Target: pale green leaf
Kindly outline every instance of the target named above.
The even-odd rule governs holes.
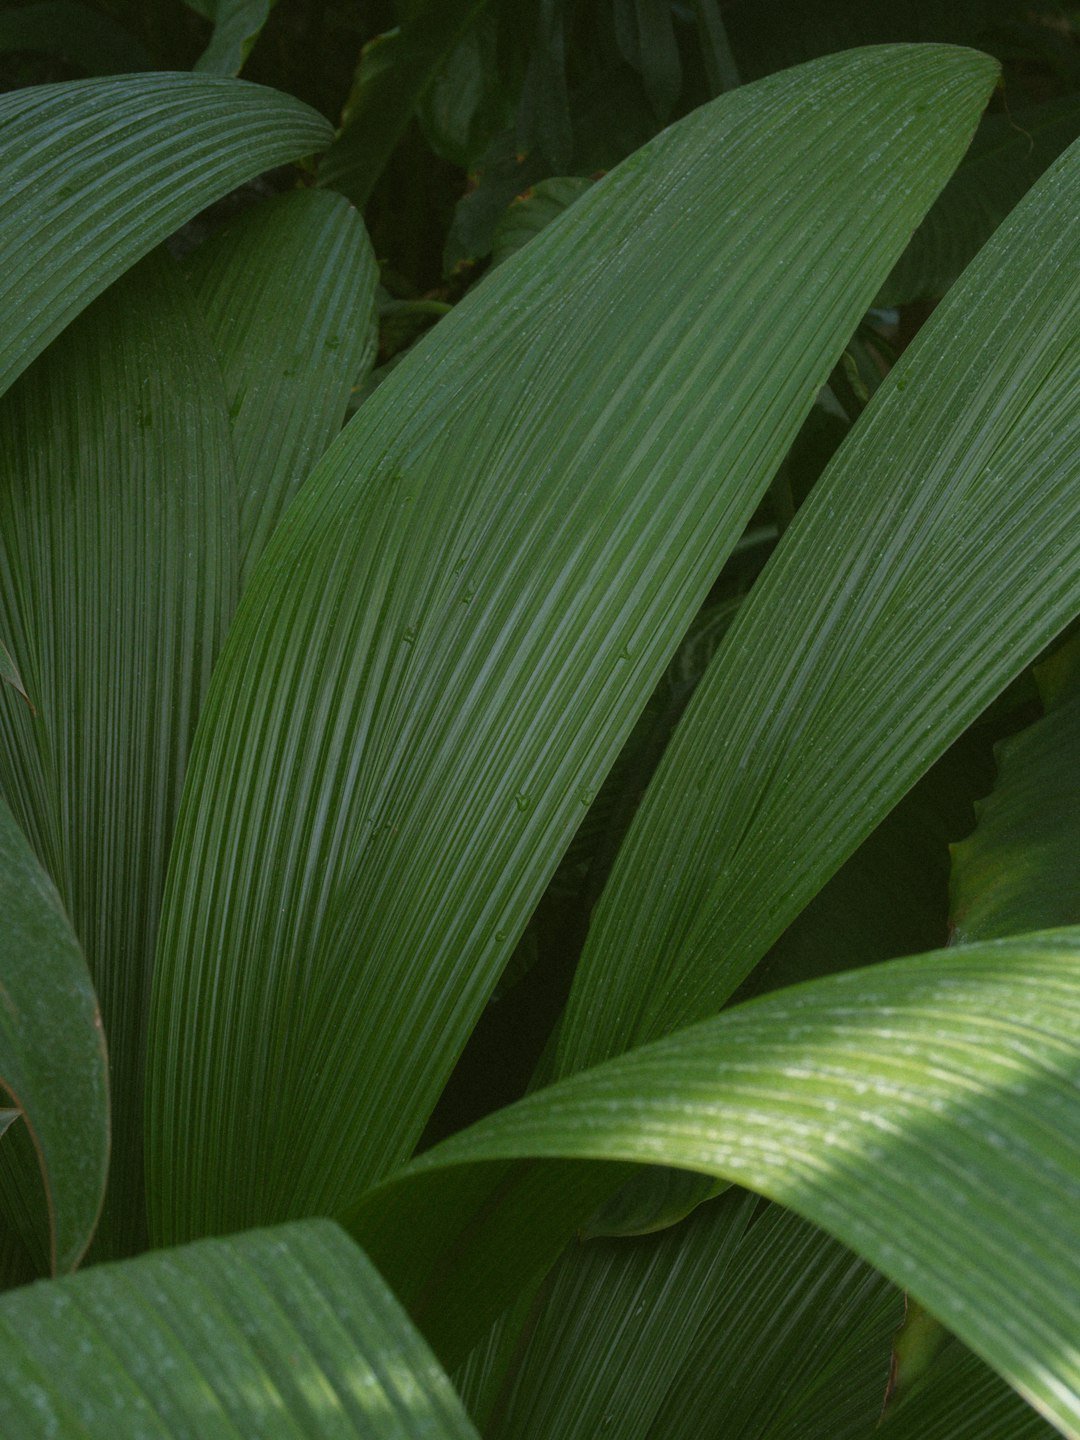
[[[42,870],[4,802],[0,798],[0,1087],[18,1108],[5,1113],[4,1130],[12,1117],[21,1113],[32,1137],[47,1200],[52,1268],[59,1272],[75,1267],[90,1242],[104,1195],[109,1150],[109,1106],[106,1052],[97,1002],[86,964],[54,886]]]
[[[354,1244],[330,1222],[316,1221],[269,1231],[257,1231],[91,1269],[75,1278],[40,1283],[0,1297],[0,1431],[27,1440],[56,1436],[68,1440],[320,1440],[475,1440],[475,1433],[449,1383],[381,1279]]]
[[[718,1010],[785,927],[925,770],[1080,607],[1080,147],[1076,145],[1052,168],[997,232],[884,381],[787,531],[704,678],[649,788],[596,911],[563,1026],[560,1061],[564,1070],[581,1066]]]
[[[220,360],[233,432],[240,531],[240,567],[242,584],[285,507],[342,424],[353,386],[374,358],[375,335],[373,317],[377,267],[361,218],[343,197],[324,192],[298,191],[261,204],[221,230],[190,256],[185,267]]]
[[[531,1226],[549,1214],[553,1175],[565,1181],[568,1158],[673,1164],[726,1178],[779,1201],[827,1231],[909,1291],[1070,1438],[1080,1434],[1080,1163],[1080,929],[945,950],[829,977],[733,1009],[533,1094],[436,1147],[363,1198],[348,1223],[407,1304],[438,1316],[446,1297],[506,1270],[528,1276],[536,1265]],[[541,1157],[559,1164],[522,1166],[515,1186],[507,1184],[507,1161]],[[472,1276],[459,1263],[470,1247],[483,1256],[483,1269]]]
[[[368,400],[289,509],[246,590],[196,745],[171,877],[155,985],[151,1071],[154,1232],[169,1239],[326,1209],[407,1155],[571,836],[888,264],[958,157],[993,77],[993,62],[964,51],[902,47],[845,55],[735,91],[679,122],[609,175],[447,316]]]
[[[109,289],[34,364],[0,402],[0,632],[10,636],[35,713],[11,688],[0,688],[0,788],[58,889],[82,944],[101,1003],[117,1105],[105,1247],[138,1245],[144,1222],[141,1169],[144,1026],[165,870],[193,726],[236,593],[236,510],[228,420],[214,356],[187,286],[168,257],[156,252]]]
[[[151,74],[30,87],[0,97],[0,393],[96,294],[189,217],[227,191],[264,170],[323,148],[331,135],[325,120],[293,98],[241,82],[177,74]]]

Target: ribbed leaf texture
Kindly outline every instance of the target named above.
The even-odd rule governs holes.
[[[96,1268],[71,1279],[40,1283],[0,1298],[0,1331],[5,1359],[0,1376],[0,1428],[14,1438],[63,1436],[65,1440],[242,1440],[257,1436],[275,1440],[475,1440],[476,1435],[449,1383],[379,1277],[354,1244],[330,1222],[311,1222],[270,1231],[254,1232]]]
[[[343,197],[323,192],[300,191],[267,201],[223,228],[188,258],[185,268],[220,361],[229,408],[236,459],[241,582],[246,578],[286,505],[342,425],[351,391],[375,357],[374,304],[377,266],[360,217]]]
[[[24,88],[0,98],[0,393],[105,286],[192,215],[228,190],[266,169],[322,149],[332,136],[327,122],[294,98],[242,82],[181,74],[146,74]]]
[[[699,686],[641,806],[596,911],[563,1024],[560,1060],[564,1073],[716,1011],[810,898],[945,748],[1080,609],[1080,149],[1077,144],[1048,172],[982,251],[884,382],[790,526]]]
[[[97,1003],[85,961],[55,888],[36,860],[4,801],[0,799],[0,1034],[0,1086],[19,1108],[8,1116],[8,1122],[20,1113],[33,1138],[48,1205],[53,1270],[73,1269],[90,1242],[104,1194],[109,1150],[109,1111],[106,1052]],[[6,1158],[10,1139],[1,1141]]]
[[[1080,930],[1070,929],[938,952],[837,975],[751,1002],[540,1091],[434,1148],[363,1199],[349,1223],[406,1303],[438,1315],[440,1296],[470,1284],[456,1260],[463,1237],[479,1249],[489,1272],[533,1273],[533,1227],[551,1205],[546,1166],[525,1167],[510,1216],[494,1200],[508,1194],[505,1161],[540,1157],[673,1164],[723,1177],[776,1199],[842,1241],[911,1294],[1003,1376],[1066,1436],[1080,1437],[1080,1364],[1074,1342],[1080,1323],[1080,1106]]]
[[[321,463],[274,535],[243,599],[197,742],[171,876],[155,990],[151,1065],[154,1235],[166,1240],[333,1208],[407,1154],[569,839],[874,289],[959,155],[993,76],[992,61],[963,51],[903,47],[843,55],[739,91],[681,121],[623,164],[464,301],[382,384]]]
[[[0,690],[0,788],[58,889],[87,956],[102,1007],[116,1104],[107,1250],[137,1247],[144,1227],[141,1170],[144,1047],[150,976],[168,853],[196,716],[236,593],[236,513],[228,419],[214,356],[183,279],[167,256],[158,252],[128,273],[65,332],[0,402],[0,631],[8,636],[34,711],[10,686]]]

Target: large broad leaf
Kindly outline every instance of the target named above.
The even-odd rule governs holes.
[[[141,1151],[144,1030],[165,867],[195,719],[236,593],[236,513],[228,419],[214,356],[184,280],[160,252],[123,277],[63,334],[0,402],[0,632],[9,637],[33,710],[11,687],[0,688],[0,788],[58,888],[85,951],[100,999],[109,1047],[116,1111],[107,1246],[138,1246],[142,1230]]]
[[[152,74],[26,88],[0,98],[0,393],[95,295],[185,220],[220,195],[263,170],[323,148],[331,135],[323,118],[290,97],[241,82],[174,74]]]
[[[888,1373],[890,1336],[900,1319],[900,1300],[892,1286],[833,1240],[789,1212],[770,1205],[746,1232],[747,1195],[737,1190],[701,1208],[683,1224],[658,1235],[630,1241],[591,1241],[564,1254],[543,1290],[543,1305],[535,1308],[494,1423],[484,1428],[491,1440],[589,1440],[608,1431],[622,1440],[700,1440],[700,1436],[737,1435],[743,1440],[834,1439],[848,1421],[860,1416],[867,1428],[878,1418]]]
[[[411,1308],[425,1307],[437,1327],[446,1299],[531,1274],[537,1260],[533,1226],[542,1227],[567,1157],[674,1164],[735,1181],[783,1203],[825,1229],[911,1293],[1070,1437],[1080,1436],[1080,1144],[1080,929],[940,951],[827,978],[748,1003],[538,1092],[438,1146],[368,1194],[349,1218],[355,1232]],[[506,1185],[506,1161],[538,1157],[563,1163],[522,1167],[515,1192]],[[468,1274],[459,1256],[481,1255],[483,1266]],[[500,1195],[514,1198],[513,1214],[493,1203]]]
[[[882,385],[790,526],[697,690],[632,826],[596,912],[562,1028],[561,1066],[572,1069],[716,1011],[810,898],[946,747],[1080,607],[1080,144],[1058,162],[994,236]]]
[[[992,62],[964,51],[903,48],[844,55],[730,94],[656,137],[473,293],[382,384],[321,463],[276,532],[244,596],[197,743],[171,877],[154,997],[152,1136],[154,1233],[170,1238],[328,1208],[408,1154],[528,917],[595,792],[904,235],[955,161],[992,77]]]
[[[259,1436],[291,1440],[475,1440],[475,1433],[449,1383],[379,1277],[354,1244],[329,1222],[310,1223],[241,1235],[93,1269],[69,1280],[43,1282],[0,1298],[0,1328],[4,1357],[0,1378],[0,1430],[12,1437],[64,1436],[66,1440],[228,1440]]]
[[[373,313],[377,268],[361,219],[344,198],[324,192],[299,191],[262,204],[216,234],[190,257],[186,269],[221,362],[236,454],[241,584],[261,551],[287,503],[341,427],[352,388],[374,355]]]
[[[0,1084],[17,1106],[32,1136],[47,1197],[53,1270],[73,1269],[90,1242],[104,1194],[109,1150],[109,1111],[106,1056],[100,1016],[86,964],[54,886],[41,869],[4,802],[0,799]]]
[[[1036,671],[1047,712],[1042,719],[1000,746],[998,781],[992,793],[981,803],[977,827],[968,839],[953,848],[952,919],[956,939],[961,942],[1017,933],[1036,927],[1080,923],[1080,637],[1076,637],[1043,668]]]

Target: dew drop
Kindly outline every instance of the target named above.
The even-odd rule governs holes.
[[[410,646],[415,643],[418,633],[418,627],[414,626],[408,626],[402,634],[402,643]]]
[[[526,813],[532,808],[532,799],[526,792],[518,792],[515,796],[515,804],[519,812]]]

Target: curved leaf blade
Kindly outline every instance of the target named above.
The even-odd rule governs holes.
[[[740,1006],[537,1092],[439,1145],[369,1193],[347,1222],[399,1292],[437,1305],[437,1288],[464,1285],[468,1277],[438,1271],[466,1232],[493,1270],[523,1266],[515,1251],[546,1200],[545,1165],[525,1169],[514,1215],[498,1215],[501,1249],[484,1245],[494,1176],[504,1187],[506,1162],[521,1159],[629,1161],[675,1165],[734,1181],[778,1201],[830,1233],[910,1292],[1069,1437],[1080,1437],[1080,1219],[1080,929],[1071,929],[952,949],[829,977]]]
[[[448,1381],[374,1269],[351,1241],[333,1224],[323,1221],[240,1235],[91,1269],[72,1279],[39,1283],[0,1298],[0,1330],[5,1358],[0,1374],[0,1422],[6,1435],[62,1434],[72,1440],[229,1440],[258,1434],[287,1440],[477,1440]]]
[[[0,789],[63,898],[91,969],[109,1042],[115,1113],[110,1195],[100,1237],[106,1248],[138,1248],[145,1223],[141,1175],[143,1068],[149,984],[168,854],[195,720],[236,595],[236,511],[228,421],[214,356],[186,286],[174,264],[159,251],[123,277],[70,326],[0,402],[0,631],[10,637],[34,711],[8,686],[0,690]]]
[[[335,1207],[354,1187],[407,1155],[557,860],[748,517],[905,230],[953,165],[993,76],[993,62],[966,52],[903,48],[845,55],[730,94],[670,129],[622,165],[465,300],[382,384],[318,467],[274,535],[241,605],[196,748],[158,959],[151,1067],[154,1231],[171,1238]]]
[[[73,1270],[90,1243],[104,1196],[109,1154],[109,1107],[107,1058],[98,1005],[84,958],[53,884],[37,862],[4,801],[0,799],[0,1086],[14,1101],[24,1120],[33,1138],[48,1204],[53,1272]]]
[[[373,309],[378,271],[360,216],[343,197],[327,192],[300,191],[273,198],[219,231],[187,260],[185,268],[220,361],[232,425],[238,501],[241,587],[288,503],[342,425],[353,386],[374,357],[376,338]]]
[[[566,1071],[716,1011],[800,910],[937,757],[1080,608],[1080,157],[1075,144],[1003,224],[882,384],[783,537],[698,689],[638,812],[596,911],[562,1028],[560,1062]]]
[[[186,219],[225,192],[269,167],[298,159],[327,145],[331,131],[322,117],[290,97],[243,82],[179,74],[143,74],[26,88],[0,98],[0,393],[93,298]]]

